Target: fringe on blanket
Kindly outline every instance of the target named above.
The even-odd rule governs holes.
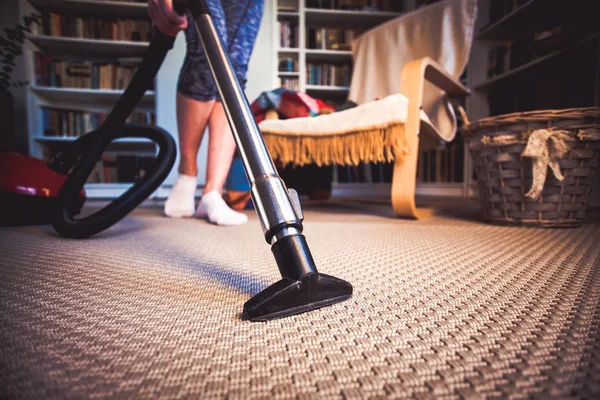
[[[276,132],[262,132],[264,140],[273,159],[279,161],[284,165],[301,166],[314,163],[318,166],[329,165],[357,165],[361,162],[367,163],[372,162],[392,162],[394,158],[406,154],[408,150],[405,133],[404,122],[395,122],[385,126],[367,127],[360,130],[328,135],[310,134],[295,134]]]

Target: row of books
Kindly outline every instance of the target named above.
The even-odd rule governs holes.
[[[150,157],[145,157],[105,154],[95,166],[87,180],[88,183],[130,183],[135,182],[153,170],[157,159]]]
[[[280,46],[284,48],[294,48],[298,47],[299,43],[299,29],[296,23],[288,21],[283,21],[279,23],[280,31]]]
[[[297,78],[282,77],[281,79],[280,77],[280,86],[284,88],[289,90],[298,91],[300,90],[299,79]]]
[[[55,109],[45,107],[41,109],[43,125],[42,129],[44,136],[61,137],[77,137],[94,130],[100,127],[108,114],[101,112],[93,112],[73,110]],[[127,121],[128,123],[156,125],[156,115],[152,112],[137,112],[131,114]]]
[[[311,8],[329,9],[375,11],[391,11],[398,12],[403,10],[404,4],[404,0],[306,0],[306,6]]]
[[[307,84],[312,85],[339,86],[349,86],[351,77],[351,66],[348,64],[344,64],[316,63],[307,63],[306,69],[307,77]]]
[[[42,12],[42,25],[40,33],[38,26],[34,24],[32,33],[63,37],[69,37],[93,39],[117,40],[126,41],[148,41],[152,25],[149,20],[130,20],[116,19],[111,21],[92,18],[85,18],[77,16],[61,15],[50,12]]]
[[[307,48],[312,49],[350,50],[351,46],[352,40],[360,35],[362,31],[354,29],[322,28],[308,27],[306,33]]]
[[[293,58],[289,57],[280,57],[279,60],[278,67],[278,71],[281,72],[294,72],[298,70],[297,60]]]
[[[462,141],[457,135],[457,139],[451,143],[446,144],[444,147],[420,153],[417,168],[417,180],[429,183],[457,183],[463,181],[464,163],[464,146]]]
[[[111,63],[101,62],[58,61],[40,53],[36,53],[35,58],[35,80],[37,85],[42,86],[94,89],[122,89],[126,88],[138,68],[138,63],[124,61]]]
[[[464,164],[463,158],[464,152],[464,148],[462,143],[450,144],[445,148],[433,150],[420,153],[417,170],[417,180],[426,183],[458,183],[463,182]],[[337,182],[342,183],[391,183],[393,174],[393,163],[362,163],[357,166],[337,166]]]
[[[340,165],[336,166],[337,172],[337,183],[390,183],[392,178],[393,168],[393,163],[361,163],[357,166],[348,166]]]

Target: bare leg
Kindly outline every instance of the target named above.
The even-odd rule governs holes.
[[[208,101],[199,101],[189,98],[177,92],[177,114],[180,158],[179,167],[179,176],[170,193],[164,207],[165,215],[176,218],[194,216],[194,200],[197,183],[197,156],[202,138],[214,105],[214,100]]]
[[[203,195],[196,212],[197,217],[206,217],[213,223],[220,225],[237,225],[247,222],[247,215],[234,211],[226,204],[222,197],[223,187],[229,172],[236,146],[231,130],[228,123],[224,109],[221,102],[216,102],[211,113],[209,121],[209,144],[207,166],[207,177],[206,184],[203,191]]]
[[[205,101],[199,101],[186,97],[177,92],[177,119],[178,125],[180,154],[179,173],[190,176],[197,176],[197,157],[203,135],[210,117],[211,120],[211,132],[212,130],[212,120],[211,115],[215,106],[215,100]],[[210,138],[212,141],[212,132]]]
[[[221,195],[231,164],[236,146],[223,106],[221,102],[215,102],[209,121],[209,142],[206,183],[204,188],[204,192],[216,191]]]

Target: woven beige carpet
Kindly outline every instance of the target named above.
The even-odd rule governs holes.
[[[388,209],[356,204],[306,207],[305,233],[320,271],[351,281],[355,290],[353,297],[344,303],[305,314],[265,323],[252,323],[239,319],[244,301],[280,277],[254,213],[249,210],[250,222],[238,229],[216,227],[199,220],[171,220],[162,217],[159,207],[141,208],[107,232],[85,241],[58,238],[49,227],[0,228],[0,398],[243,398],[482,398],[507,397],[600,398],[600,222],[588,222],[582,229],[546,230],[490,226],[477,220],[476,213],[446,213],[421,222],[390,219]]]

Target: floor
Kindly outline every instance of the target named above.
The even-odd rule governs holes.
[[[336,201],[327,204],[304,202],[305,235],[319,271],[350,281],[355,294],[343,303],[287,318],[256,323],[240,318],[244,302],[281,277],[255,214],[248,209],[249,223],[237,228],[216,227],[201,220],[163,218],[160,203],[148,202],[105,232],[85,240],[61,239],[48,225],[0,229],[0,398],[349,398],[600,398],[600,221],[594,212],[580,229],[539,229],[489,225],[480,219],[477,203],[440,200],[426,203],[437,208],[437,216],[419,222],[393,218],[389,205]]]

